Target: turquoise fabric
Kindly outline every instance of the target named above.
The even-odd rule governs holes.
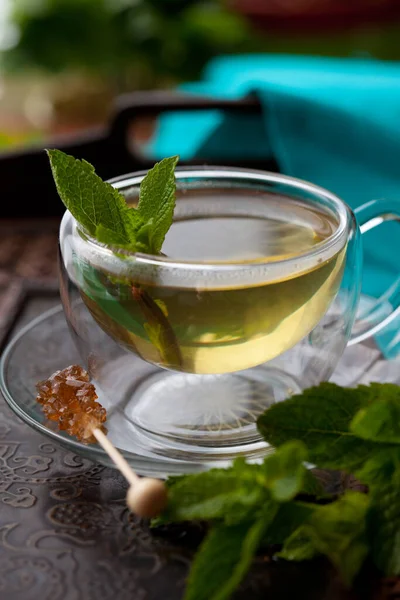
[[[366,59],[337,59],[267,55],[251,55],[235,57],[221,57],[211,62],[206,69],[202,81],[182,86],[187,93],[209,95],[226,98],[237,98],[255,92],[263,105],[262,116],[231,117],[217,112],[166,115],[161,120],[151,151],[157,158],[176,153],[187,159],[194,157],[209,159],[222,156],[227,159],[237,157],[267,158],[272,155],[277,159],[281,172],[314,182],[336,193],[353,208],[373,199],[386,198],[400,203],[400,64]],[[363,289],[365,294],[377,297],[400,275],[400,225],[391,222],[365,235],[365,263]]]

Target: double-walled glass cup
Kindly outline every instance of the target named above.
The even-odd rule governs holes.
[[[60,229],[60,287],[65,313],[81,356],[100,392],[109,414],[114,413],[129,424],[129,433],[140,453],[185,461],[221,461],[240,455],[256,457],[267,451],[256,427],[257,418],[268,406],[329,378],[348,343],[354,343],[377,331],[398,313],[397,286],[385,298],[394,309],[389,313],[378,310],[379,300],[354,328],[361,283],[362,255],[360,230],[352,211],[336,196],[317,186],[287,177],[258,171],[209,167],[177,169],[177,202],[172,229],[167,236],[164,255],[154,256],[113,251],[90,237],[67,211]],[[291,225],[306,222],[331,229],[306,250],[299,241],[298,250],[273,255],[246,256],[246,248],[258,240],[262,249],[264,229],[258,225],[266,218],[282,219],[282,207]],[[362,230],[367,230],[387,219],[397,219],[395,206],[370,203],[358,212]],[[129,205],[136,205],[143,172],[118,178],[111,182],[125,197]],[[199,260],[196,248],[200,243],[203,255]],[[113,431],[113,440],[118,444],[118,432]],[[229,222],[229,236],[225,235],[225,223]],[[279,223],[273,234],[279,237]]]

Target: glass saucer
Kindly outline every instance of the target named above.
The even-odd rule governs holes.
[[[35,399],[36,393],[35,386],[38,381],[45,379],[56,370],[62,369],[71,364],[81,364],[81,360],[74,344],[61,306],[52,309],[34,320],[19,332],[9,344],[3,354],[0,365],[0,388],[7,402],[13,411],[29,425],[43,434],[78,454],[108,466],[114,466],[106,453],[98,445],[85,445],[63,432],[53,429],[54,425],[48,423]],[[144,475],[159,477],[204,471],[212,468],[230,466],[233,457],[228,454],[221,456],[200,457],[194,461],[179,460],[179,450],[175,458],[168,460],[158,455],[156,444],[151,451],[143,449],[137,430],[124,412],[118,409],[109,412],[107,422],[108,435],[137,473]],[[249,460],[257,460],[266,454],[265,444],[261,443]],[[107,407],[107,402],[98,391],[100,402]]]

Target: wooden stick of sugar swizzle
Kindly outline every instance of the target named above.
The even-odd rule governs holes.
[[[158,516],[166,506],[167,502],[167,489],[165,483],[159,480],[151,478],[141,478],[135,473],[122,455],[99,428],[94,428],[92,431],[93,435],[126,479],[130,485],[127,494],[126,500],[129,509],[140,517],[147,518],[152,518]]]

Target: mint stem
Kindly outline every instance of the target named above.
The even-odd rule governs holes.
[[[160,341],[158,349],[164,362],[170,367],[182,367],[182,358],[178,342],[171,325],[161,309],[148,293],[137,285],[132,285],[131,288],[132,297],[137,303],[148,323],[152,327],[159,326],[160,330]]]

